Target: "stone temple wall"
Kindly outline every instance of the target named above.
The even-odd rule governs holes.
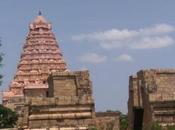
[[[91,119],[93,115],[93,106],[94,108],[93,100],[88,97],[83,97],[82,99],[70,98],[30,98],[26,103],[26,104],[23,109],[24,115],[23,121],[23,125],[29,126],[29,128],[44,128],[56,126],[67,126],[65,125],[75,126],[77,121],[83,119]]]
[[[51,74],[48,80],[49,84],[48,96],[50,97],[65,96],[80,96],[87,95],[92,96],[92,84],[90,80],[89,79],[89,72],[87,71],[78,71],[74,72],[56,72]]]
[[[39,128],[43,127],[44,128],[56,126],[65,126],[69,124],[70,126],[74,126],[78,123],[74,123],[78,120],[83,119],[92,119],[95,115],[94,101],[92,95],[92,91],[91,82],[89,79],[89,72],[87,71],[80,71],[78,72],[56,72],[51,74],[48,79],[49,89],[48,87],[48,92],[47,96],[39,97],[34,95],[33,93],[33,89],[29,89],[25,93],[25,101],[24,106],[22,109],[23,113],[24,111],[21,121],[22,119],[23,126],[25,126],[31,128]]]
[[[134,110],[138,109],[143,110],[143,129],[145,130],[149,130],[152,123],[158,121],[162,126],[174,124],[175,120],[175,70],[173,69],[159,69],[155,70],[154,69],[150,70],[143,70],[138,72],[137,75],[131,76],[130,75],[129,90],[128,110],[129,122],[129,126],[131,130],[134,129],[134,119],[136,119],[137,115]]]
[[[47,97],[39,97],[34,95],[30,96],[30,93],[34,91],[31,89],[26,90],[25,102],[23,106],[20,120],[21,124],[18,124],[25,128],[31,129],[52,128],[72,128],[72,130],[75,128],[91,128],[95,127],[101,130],[106,130],[109,128],[112,130],[119,130],[119,113],[95,113],[95,109],[94,100],[92,94],[92,84],[90,80],[88,71],[78,71],[74,72],[55,72],[50,75],[48,79],[49,86],[48,91]]]

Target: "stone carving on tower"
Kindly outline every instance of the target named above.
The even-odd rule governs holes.
[[[52,31],[52,27],[50,23],[39,13],[39,14],[35,19],[29,26],[29,32],[25,42],[21,56],[20,61],[17,67],[17,71],[9,87],[9,91],[3,93],[3,102],[4,104],[8,102],[9,100],[13,100],[17,98],[23,97],[25,91],[23,90],[31,89],[39,91],[43,91],[37,96],[45,96],[47,93],[48,84],[47,81],[48,76],[51,72],[60,71],[67,71],[67,67],[55,37]]]

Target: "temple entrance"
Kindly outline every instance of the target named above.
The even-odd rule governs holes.
[[[143,118],[144,109],[141,107],[135,107],[133,111],[134,115],[134,129],[132,130],[142,130]]]

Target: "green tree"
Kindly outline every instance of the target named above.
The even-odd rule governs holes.
[[[157,122],[153,122],[151,128],[151,130],[163,130],[162,126]]]
[[[0,128],[11,128],[16,124],[17,118],[17,114],[13,111],[11,109],[7,108],[0,104]],[[2,67],[3,53],[0,52],[0,67]],[[2,77],[3,77],[0,73],[0,86],[2,82]],[[1,38],[0,40],[0,47],[1,45]]]
[[[127,115],[120,113],[120,130],[126,130],[128,127],[128,119]]]
[[[0,128],[11,128],[15,126],[13,125],[15,125],[17,120],[17,116],[16,112],[12,111],[11,109],[7,108],[2,105],[0,105]]]

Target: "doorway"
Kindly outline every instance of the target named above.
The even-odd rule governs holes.
[[[134,129],[132,130],[142,130],[143,118],[144,109],[141,107],[136,107],[133,109],[134,115]]]

